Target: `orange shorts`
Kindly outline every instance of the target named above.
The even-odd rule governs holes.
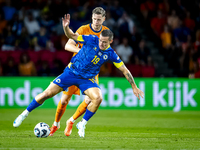
[[[63,94],[67,95],[71,95],[75,94],[76,95],[80,95],[80,90],[77,86],[73,85],[69,87],[68,90],[69,91],[63,91]],[[98,76],[97,74],[95,78],[97,83],[98,85],[99,83],[99,81]]]
[[[69,91],[63,91],[63,94],[70,95],[74,95],[72,94],[79,95],[80,95],[80,90],[77,86],[73,85],[69,87],[68,90]]]

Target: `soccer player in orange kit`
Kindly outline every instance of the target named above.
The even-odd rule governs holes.
[[[92,12],[92,23],[85,25],[81,26],[76,32],[77,33],[80,35],[96,35],[99,37],[102,31],[108,29],[107,27],[102,25],[105,20],[106,12],[102,7],[96,7]],[[78,95],[80,95],[80,89],[77,87],[73,85],[74,86],[69,87],[67,93],[65,90],[63,93],[61,99],[58,104],[55,117],[55,120],[51,128],[50,136],[54,136],[53,135],[60,127],[60,123],[61,117],[62,117],[71,98],[73,94]],[[83,114],[84,114],[88,105],[91,101],[89,97],[87,96],[86,95],[84,101],[80,104],[76,111],[73,115],[66,123],[66,128],[64,132],[66,136],[70,136],[74,122],[78,118]],[[73,56],[77,54],[77,53],[80,49],[81,46],[82,48],[82,44],[78,43],[71,39],[69,39],[65,46],[65,50],[72,52],[74,52]],[[97,82],[98,84],[98,74],[96,77]]]

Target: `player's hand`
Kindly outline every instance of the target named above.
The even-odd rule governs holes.
[[[140,100],[140,95],[143,99],[144,95],[144,92],[140,90],[140,89],[136,87],[136,88],[133,89],[133,92],[136,97]]]
[[[69,26],[70,22],[70,14],[68,14],[66,15],[65,13],[64,18],[62,18],[62,24],[64,28],[68,26]]]

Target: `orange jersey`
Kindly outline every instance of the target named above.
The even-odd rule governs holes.
[[[91,24],[86,24],[88,25],[84,25],[79,28],[76,32],[77,33],[80,35],[95,35],[99,37],[102,31],[110,28],[106,28],[108,27],[102,25],[101,29],[98,31],[93,30],[91,26]],[[82,47],[82,44],[81,43],[77,43],[77,46]],[[76,53],[73,54],[73,55],[74,56]]]

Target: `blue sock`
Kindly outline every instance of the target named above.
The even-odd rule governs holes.
[[[27,108],[28,111],[30,112],[34,109],[41,105],[41,104],[38,103],[35,99],[36,98],[34,98]]]
[[[84,118],[87,122],[95,113],[96,112],[92,112],[87,109],[86,110],[86,111],[83,117],[83,120]]]

